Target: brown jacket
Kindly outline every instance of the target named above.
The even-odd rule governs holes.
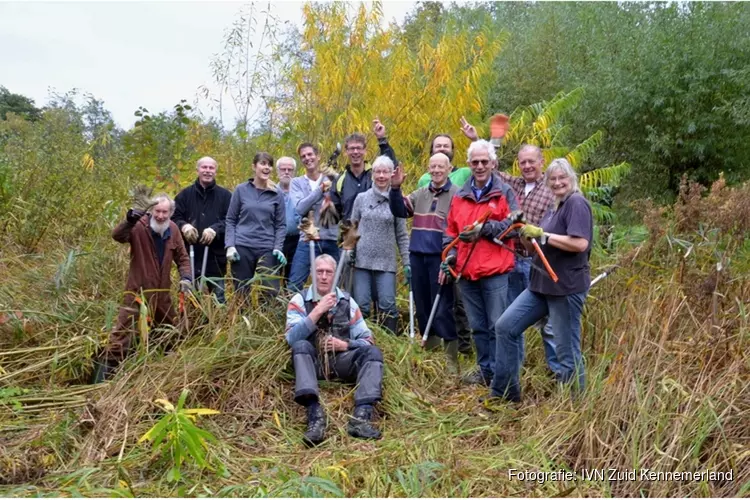
[[[113,239],[121,243],[130,243],[130,264],[128,277],[126,285],[126,291],[138,293],[140,289],[147,290],[161,289],[167,291],[171,288],[170,274],[172,260],[178,267],[180,277],[190,279],[190,263],[188,254],[183,243],[180,231],[175,223],[170,221],[170,237],[165,242],[164,257],[162,262],[158,264],[156,249],[149,224],[149,215],[144,215],[133,226],[126,220],[115,227],[112,234]],[[126,303],[131,303],[132,294],[126,293]]]

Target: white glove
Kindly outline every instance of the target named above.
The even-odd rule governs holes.
[[[198,232],[196,228],[190,224],[186,224],[183,225],[181,230],[183,234],[185,239],[189,244],[193,244],[197,241],[198,237]]]
[[[201,237],[200,242],[203,245],[210,245],[214,239],[216,235],[216,231],[209,227],[209,228],[204,229],[204,230]]]
[[[190,281],[184,279],[179,282],[181,292],[187,292],[185,293],[192,291],[192,285]]]
[[[235,247],[233,246],[232,246],[227,249],[226,255],[227,259],[231,262],[237,262],[240,260],[240,256]]]

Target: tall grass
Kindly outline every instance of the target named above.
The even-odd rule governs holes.
[[[750,241],[743,236],[750,224],[746,221],[719,228],[708,220],[727,202],[750,204],[750,186],[702,198],[683,197],[671,210],[645,213],[646,231],[636,230],[642,241],[623,233],[612,234],[607,244],[613,253],[595,252],[594,271],[616,262],[621,268],[590,292],[583,321],[583,344],[587,367],[587,390],[578,398],[554,384],[546,372],[539,335],[527,335],[528,360],[522,374],[524,396],[522,405],[487,408],[477,402],[484,390],[459,386],[446,373],[441,353],[426,353],[405,338],[393,338],[376,328],[376,339],[386,358],[385,390],[378,423],[385,437],[376,443],[349,438],[345,425],[351,410],[352,386],[322,383],[323,400],[330,416],[329,440],[314,450],[301,446],[305,412],[292,401],[293,381],[289,352],[283,338],[283,297],[256,309],[220,308],[206,298],[193,305],[190,335],[168,354],[158,347],[129,358],[111,382],[98,386],[82,386],[96,347],[106,339],[121,292],[127,260],[125,250],[110,242],[105,232],[92,233],[76,250],[63,243],[46,245],[43,254],[26,255],[9,241],[0,260],[0,314],[21,310],[23,318],[9,317],[0,331],[0,494],[18,496],[381,496],[746,496],[750,491],[750,316],[747,300],[750,295]],[[222,414],[202,419],[200,424],[220,439],[209,451],[211,463],[224,463],[225,474],[188,465],[177,483],[166,478],[171,465],[137,441],[163,414],[154,399],[176,400],[184,388],[190,389],[187,406],[218,409]],[[676,482],[584,480],[546,483],[510,481],[507,469],[542,471],[596,469],[675,471],[733,471],[733,481]],[[683,213],[691,213],[691,228],[680,222]],[[161,337],[178,334],[166,328]]]

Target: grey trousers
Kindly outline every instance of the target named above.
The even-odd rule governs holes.
[[[356,382],[357,386],[354,396],[355,405],[373,404],[381,400],[383,371],[383,355],[377,346],[370,345],[332,354],[329,358],[329,372],[333,378],[347,382]],[[321,360],[318,359],[316,350],[312,343],[306,340],[299,340],[292,345],[292,351],[293,363],[296,377],[295,386],[295,402],[305,406],[318,400],[319,396],[318,380],[324,378]]]

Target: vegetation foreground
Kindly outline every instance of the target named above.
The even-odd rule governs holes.
[[[750,240],[742,237],[750,225],[750,188],[725,188],[719,181],[707,197],[700,198],[700,187],[684,185],[679,201],[669,211],[642,206],[645,225],[609,234],[594,254],[592,276],[614,263],[621,267],[591,291],[582,325],[588,382],[586,392],[578,401],[554,385],[545,370],[539,336],[528,335],[528,358],[522,377],[525,398],[520,406],[483,407],[478,400],[485,390],[459,386],[445,375],[442,353],[427,353],[404,337],[394,338],[375,330],[386,360],[385,390],[378,423],[385,437],[376,443],[353,440],[346,433],[351,387],[324,383],[322,396],[330,417],[329,440],[314,450],[302,446],[303,410],[292,401],[293,378],[288,348],[283,340],[283,301],[244,313],[232,305],[221,310],[207,299],[192,304],[190,337],[178,341],[174,351],[164,354],[157,340],[178,335],[177,331],[153,332],[111,382],[97,386],[81,385],[90,370],[92,352],[104,341],[115,315],[127,257],[103,230],[73,251],[54,245],[35,255],[4,241],[0,268],[0,440],[0,494],[7,496],[512,496],[742,496],[750,493],[750,316],[745,299],[750,296]],[[536,471],[600,469],[671,471],[733,471],[733,480],[693,482],[583,480],[536,483],[508,479],[509,469]],[[407,310],[404,289],[400,290],[400,309]],[[185,406],[176,407],[182,393]]]

